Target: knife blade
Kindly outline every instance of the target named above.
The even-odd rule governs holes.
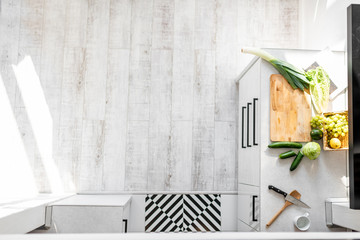
[[[284,196],[286,200],[294,204],[295,205],[305,208],[310,208],[309,206],[300,200],[296,198],[277,188],[272,185],[269,185],[268,187],[269,189],[274,191]]]

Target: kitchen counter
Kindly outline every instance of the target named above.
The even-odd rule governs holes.
[[[3,204],[0,208],[0,234],[17,234],[26,233],[35,229],[45,224],[45,212],[46,207],[53,202],[61,200],[70,197],[74,194],[53,195],[55,194],[40,194],[33,198],[23,200],[6,204]],[[2,239],[1,235],[0,239]]]
[[[247,183],[239,181],[239,186],[249,186],[255,189],[259,189],[260,198],[260,212],[255,214],[260,220],[247,223],[256,231],[278,232],[283,231],[289,232],[298,231],[293,224],[293,219],[297,216],[302,215],[306,212],[310,213],[311,224],[309,232],[344,231],[344,228],[327,228],[325,218],[325,199],[330,198],[347,198],[346,178],[347,172],[347,151],[322,151],[320,157],[314,161],[304,157],[297,169],[290,173],[289,169],[293,159],[278,159],[279,154],[288,150],[286,149],[271,149],[267,147],[270,142],[270,75],[278,73],[274,67],[262,59],[255,58],[240,78],[239,88],[247,82],[260,78],[259,110],[260,120],[260,132],[259,136],[260,148],[249,155],[252,159],[247,164],[259,165],[260,171],[254,175],[255,167],[249,167],[249,171],[239,171],[239,178],[245,179],[244,175],[251,180]],[[298,50],[279,50],[271,49],[267,51],[274,56],[305,69],[316,61],[320,65],[328,72],[330,78],[342,81],[347,81],[345,67],[345,52],[320,53],[320,51]],[[295,189],[302,194],[301,200],[312,208],[306,209],[293,205],[288,207],[268,229],[265,224],[284,206],[284,197],[268,189],[268,185],[273,185],[288,193]],[[347,109],[347,100],[346,89],[329,103],[328,111],[342,111]],[[256,158],[259,150],[259,163],[255,163]],[[318,141],[321,147],[323,141]],[[260,181],[256,175],[260,174]],[[255,198],[257,193],[252,193]],[[251,96],[251,99],[258,96]]]
[[[4,240],[119,240],[117,239],[128,240],[168,240],[170,239],[175,240],[230,240],[253,239],[274,239],[272,240],[281,239],[295,239],[299,240],[306,239],[327,239],[341,240],[360,239],[360,233],[288,233],[249,233],[229,232],[227,233],[151,233],[153,234],[144,233],[111,234],[28,234],[20,235],[16,234],[12,235],[0,235],[0,238]]]
[[[50,228],[45,233],[119,233],[126,232],[130,214],[131,195],[103,194],[78,194],[63,200],[55,202],[49,205],[49,213],[47,219],[46,226]]]
[[[347,151],[322,151],[320,157],[314,161],[304,157],[297,169],[292,172],[288,170],[293,159],[279,159],[278,155],[287,149],[270,149],[266,147],[270,142],[269,121],[262,121],[261,125],[263,136],[261,144],[261,182],[260,186],[261,212],[261,231],[298,231],[293,223],[294,217],[308,212],[310,214],[311,224],[309,231],[334,231],[345,230],[340,228],[335,229],[327,228],[325,220],[325,199],[333,197],[346,197],[347,193],[344,183],[344,178],[347,174]],[[309,205],[312,209],[305,209],[293,205],[287,208],[269,228],[266,228],[266,224],[284,204],[284,197],[268,189],[269,184],[273,185],[289,193],[293,190],[296,190],[302,194],[301,200]],[[268,51],[276,57],[287,61],[305,69],[319,56],[319,52],[315,51],[298,51],[294,50],[278,51]],[[345,91],[339,95],[329,104],[328,111],[339,111],[347,109],[346,101],[347,97]],[[332,55],[333,61],[337,61],[339,66],[339,71],[343,73],[345,66],[344,52],[337,52]],[[269,99],[263,99],[261,107],[262,114],[269,115],[270,103]],[[277,71],[270,64],[264,62],[264,76],[269,76]],[[270,80],[261,82],[264,96],[269,96]],[[318,141],[321,147],[322,147],[322,141]],[[333,77],[343,77],[341,75]],[[346,81],[346,75],[343,80]]]
[[[304,157],[298,168],[293,172],[288,171],[292,160],[280,160],[276,157],[285,150],[270,150],[265,152],[269,157],[261,163],[262,178],[261,183],[261,222],[262,230],[271,231],[297,231],[292,222],[294,217],[309,212],[312,223],[309,231],[331,231],[336,230],[327,227],[325,221],[325,199],[332,197],[346,197],[346,189],[342,182],[342,178],[346,173],[346,156],[344,152],[322,152],[319,159],[312,161]],[[309,205],[312,209],[305,209],[293,205],[287,208],[270,227],[266,229],[265,225],[272,217],[284,204],[284,197],[266,188],[271,184],[289,193],[295,189],[302,194],[301,200]]]
[[[48,206],[105,206],[124,207],[128,205],[131,201],[131,195],[100,195],[102,194],[96,195],[78,194],[67,198],[53,203]]]

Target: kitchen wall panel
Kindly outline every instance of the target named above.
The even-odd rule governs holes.
[[[58,1],[18,0],[1,0],[0,25],[0,71],[27,154],[27,159],[33,170],[39,190],[43,192],[52,191],[48,180],[55,177],[43,167],[46,162],[54,162],[58,173],[61,177],[64,189],[68,191],[197,191],[236,191],[237,171],[236,135],[237,97],[236,78],[251,57],[240,54],[241,46],[295,48],[299,46],[298,0],[112,0],[62,0]],[[29,55],[41,84],[44,97],[52,120],[52,158],[46,160],[39,150],[39,141],[31,123],[11,66],[19,63]]]

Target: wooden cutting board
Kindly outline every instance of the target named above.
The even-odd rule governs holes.
[[[283,141],[306,142],[311,141],[310,133],[311,129],[310,123],[311,117],[311,100],[310,95],[306,92],[298,89],[294,90],[283,76],[279,74],[273,74],[270,78],[270,135],[271,141]]]

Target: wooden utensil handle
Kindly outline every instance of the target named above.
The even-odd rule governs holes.
[[[286,203],[274,216],[266,225],[266,227],[269,227],[277,218],[284,210],[287,206]]]

